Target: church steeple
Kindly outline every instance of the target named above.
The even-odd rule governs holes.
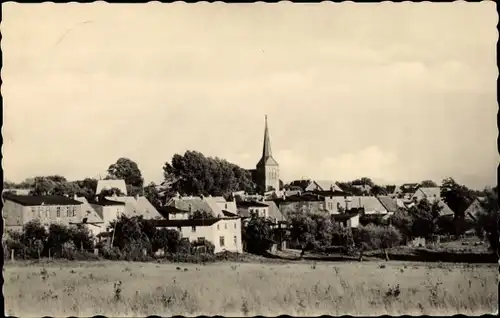
[[[265,125],[264,140],[263,149],[262,158],[266,159],[270,157],[272,157],[272,152],[271,148],[269,132],[268,127],[267,119],[267,115],[265,115]]]
[[[277,162],[273,157],[271,147],[269,129],[268,130],[267,114],[265,117],[265,126],[262,156],[257,165],[258,179],[257,183],[259,187],[262,192],[268,191],[270,189],[279,190],[279,166]]]

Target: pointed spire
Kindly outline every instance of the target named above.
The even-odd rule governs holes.
[[[262,156],[265,160],[266,159],[273,156],[272,155],[270,140],[268,128],[267,117],[267,115],[265,115],[265,130],[264,137],[263,152]]]

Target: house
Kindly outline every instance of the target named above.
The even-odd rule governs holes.
[[[227,201],[222,197],[201,197],[186,196],[186,197],[177,196],[170,199],[166,204],[166,206],[174,207],[180,210],[189,211],[196,212],[194,211],[204,212],[209,214],[215,217],[223,217],[227,215],[237,215],[237,209],[236,202],[234,199],[231,201]]]
[[[320,195],[304,194],[299,195],[288,196],[275,200],[275,202],[284,217],[287,218],[292,213],[300,212],[307,213],[305,212],[320,213],[328,213],[327,209],[326,211],[325,197]]]
[[[64,196],[40,196],[18,195],[8,193],[3,194],[4,203],[2,212],[6,229],[21,230],[24,225],[30,221],[35,220],[39,220],[43,225],[47,227],[51,224],[55,223],[59,223],[68,225],[72,222],[78,222],[81,218],[81,202]]]
[[[440,188],[438,187],[419,187],[412,196],[411,198],[413,201],[415,200],[419,201],[425,198],[426,199],[430,202],[440,201],[441,199],[441,195]]]
[[[124,180],[98,180],[97,186],[96,189],[96,195],[98,195],[104,190],[110,190],[114,188],[119,189],[122,194],[127,195],[128,195],[128,193],[126,185]]]
[[[237,203],[238,215],[239,215],[244,218],[248,218],[252,216],[252,214],[254,214],[259,217],[268,218],[269,216],[269,205],[265,203],[256,201],[242,201]]]
[[[338,214],[332,215],[332,220],[337,223],[339,223],[344,227],[355,228],[359,227],[360,221],[360,215],[357,211],[353,213],[348,213]]]
[[[91,206],[101,218],[103,221],[102,227],[105,232],[108,228],[111,222],[117,220],[121,215],[125,215],[125,203],[120,201],[110,200],[106,198],[101,198],[97,197],[93,200],[89,200],[88,202]]]
[[[124,214],[128,217],[141,216],[145,219],[161,219],[162,215],[158,211],[149,201],[146,197],[142,196],[117,196],[115,195],[110,197],[106,197],[106,199],[114,201],[123,202],[125,205],[125,209]]]
[[[25,188],[27,189],[2,189],[2,194],[7,193],[9,193],[17,195],[29,195],[33,189]]]
[[[76,225],[81,224],[86,224],[88,228],[95,237],[101,233],[106,232],[106,228],[104,227],[104,223],[103,216],[98,214],[96,210],[92,206],[85,197],[78,197],[75,195],[74,199],[82,203],[81,208],[81,216],[77,222],[71,222],[70,224]]]
[[[389,196],[378,196],[377,198],[385,208],[389,214],[393,214],[399,210],[399,207],[396,199],[392,198]]]
[[[154,220],[156,228],[165,228],[179,231],[182,238],[188,239],[190,242],[202,240],[206,240],[214,244],[215,248],[214,252],[217,253],[226,251],[242,253],[243,251],[241,236],[242,229],[241,226],[241,220],[238,216],[233,218],[191,219],[169,220]]]
[[[375,196],[352,196],[338,197],[332,196],[332,197],[326,197],[327,209],[331,214],[337,214],[350,211],[357,210],[362,210],[364,214],[387,214],[388,210],[384,206]]]
[[[272,220],[274,223],[287,221],[286,220],[284,216],[281,212],[278,207],[274,201],[268,200],[270,201],[264,201],[264,203],[268,205],[268,218]]]
[[[480,197],[474,200],[465,211],[464,213],[466,220],[471,221],[477,221],[478,215],[486,212],[485,208],[483,206],[484,198]]]
[[[292,181],[289,185],[289,190],[300,190],[303,192],[343,192],[341,188],[337,185],[335,181],[327,180],[316,180],[304,179],[302,180],[298,180]]]

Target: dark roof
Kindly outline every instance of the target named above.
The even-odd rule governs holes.
[[[238,217],[238,215],[232,212],[226,210],[222,210],[223,215],[226,217]]]
[[[18,195],[7,193],[3,195],[4,200],[9,200],[16,203],[20,204],[24,206],[30,206],[53,205],[81,205],[82,202],[63,196],[52,196],[54,195],[46,196],[40,196]]]
[[[302,195],[295,195],[289,196],[284,199],[281,199],[275,200],[281,203],[284,202],[291,202],[310,201],[322,201],[324,200],[324,196],[319,195],[306,194]]]
[[[264,202],[250,201],[241,201],[236,203],[237,205],[237,207],[268,207],[268,204],[262,203]]]
[[[221,220],[218,218],[214,218],[212,219],[198,219],[176,220],[155,220],[154,219],[153,224],[158,227],[174,227],[195,226],[210,226],[216,223]]]
[[[116,201],[110,200],[103,198],[104,199],[94,200],[88,200],[89,205],[90,204],[102,206],[106,206],[121,205],[125,205],[125,202]]]
[[[397,205],[396,200],[388,196],[378,196],[377,198],[386,209],[387,211],[391,212],[395,212],[398,210],[398,206]]]
[[[188,213],[188,211],[183,210],[179,209],[174,206],[173,206],[167,205],[169,206],[164,206],[157,209],[158,211],[159,212],[163,214],[167,214],[184,213]]]
[[[332,216],[334,220],[334,221],[339,222],[346,221],[358,215],[358,213],[343,213],[341,214],[333,214]]]

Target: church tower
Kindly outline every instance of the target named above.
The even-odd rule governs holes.
[[[256,167],[257,172],[258,176],[258,187],[261,192],[269,191],[273,189],[277,191],[279,190],[279,166],[276,160],[273,158],[272,153],[269,133],[267,121],[267,114],[265,117],[265,126],[263,148],[262,156]]]

